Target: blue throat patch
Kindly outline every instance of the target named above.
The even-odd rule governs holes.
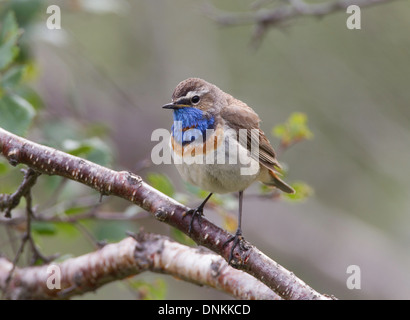
[[[174,124],[171,129],[174,140],[180,144],[185,145],[190,143],[194,141],[198,138],[201,138],[204,142],[206,139],[206,129],[214,129],[215,118],[207,118],[201,110],[193,107],[184,107],[186,108],[176,109],[173,112]],[[191,129],[198,129],[196,130],[189,130]]]

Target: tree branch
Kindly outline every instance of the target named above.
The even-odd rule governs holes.
[[[207,16],[223,26],[247,25],[245,24],[257,25],[253,37],[254,42],[260,39],[266,32],[268,28],[282,25],[290,20],[304,16],[319,17],[342,11],[346,12],[346,9],[351,5],[356,5],[361,8],[396,1],[394,0],[331,0],[326,2],[309,4],[302,0],[287,0],[288,4],[276,6],[274,9],[262,9],[254,12],[246,13],[229,13],[220,11],[209,5],[204,10]]]
[[[27,170],[22,170],[24,174],[24,178],[21,184],[18,188],[14,193],[10,195],[6,194],[0,194],[0,212],[5,211],[5,218],[11,218],[11,212],[14,208],[18,206],[22,197],[28,196],[32,187],[33,187],[36,182],[37,178],[40,174],[31,169]]]
[[[12,165],[25,164],[37,171],[45,174],[62,176],[89,186],[104,195],[114,195],[132,202],[152,214],[155,218],[172,226],[188,234],[190,219],[184,219],[184,213],[190,209],[160,192],[144,182],[141,177],[129,172],[123,171],[118,172],[52,148],[40,145],[10,133],[0,128],[0,151]],[[243,245],[249,249],[240,251],[237,247],[234,252],[235,268],[242,270],[252,275],[269,287],[277,294],[284,299],[328,299],[330,298],[317,292],[306,284],[292,273],[268,257],[246,241]],[[231,236],[228,232],[218,227],[205,218],[202,218],[201,227],[195,219],[190,237],[198,244],[208,248],[228,260],[232,244],[223,246]]]
[[[6,286],[8,275],[14,265],[5,258],[0,258],[0,288],[4,290],[7,285],[6,298],[15,299],[66,299],[73,296],[96,290],[102,285],[147,271],[168,274],[196,284],[205,285],[212,287],[227,293],[238,299],[281,299],[266,286],[252,276],[231,267],[220,257],[203,248],[191,248],[173,241],[167,237],[141,232],[133,237],[129,237],[118,243],[105,245],[101,250],[78,257],[69,259],[59,264],[53,264],[59,271],[59,275],[50,273],[49,265],[21,268],[16,268]],[[60,283],[60,288],[54,288]],[[49,288],[51,282],[54,286]]]

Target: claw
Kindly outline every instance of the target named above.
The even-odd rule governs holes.
[[[193,225],[193,222],[196,216],[198,217],[198,222],[201,227],[201,222],[203,214],[203,210],[206,203],[212,195],[212,193],[210,193],[201,204],[196,209],[192,209],[187,211],[183,214],[183,218],[185,218],[187,214],[192,214],[191,220],[189,225],[188,234],[191,234],[192,229]]]
[[[198,208],[189,210],[187,211],[183,214],[183,218],[185,218],[188,214],[192,214],[191,220],[189,225],[188,234],[191,234],[192,229],[194,220],[196,216],[198,218],[198,222],[201,227],[202,218],[203,214],[203,208],[199,207]]]
[[[241,229],[238,228],[235,234],[235,235],[230,238],[223,244],[222,248],[224,248],[231,242],[233,242],[228,260],[228,264],[232,266],[231,262],[233,259],[234,258],[233,253],[235,249],[238,245],[239,243],[239,248],[242,250],[246,249],[245,248],[241,243],[242,238],[243,240]]]

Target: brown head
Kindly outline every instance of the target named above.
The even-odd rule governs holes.
[[[221,90],[216,86],[200,78],[188,78],[178,84],[173,93],[172,98],[172,102],[163,106],[163,108],[170,109],[178,109],[188,107],[193,107],[201,110],[204,112],[213,114],[219,111],[226,103],[228,95]]]

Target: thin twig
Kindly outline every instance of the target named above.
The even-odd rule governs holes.
[[[29,168],[28,170],[24,169],[20,170],[24,173],[24,178],[22,182],[15,192],[10,195],[4,194],[0,195],[0,211],[5,211],[5,217],[10,218],[12,210],[19,205],[21,198],[25,196],[35,184],[38,176],[41,174]]]
[[[396,0],[331,0],[324,2],[311,4],[301,0],[288,0],[286,4],[277,5],[272,9],[259,9],[253,12],[239,13],[229,13],[225,11],[221,11],[210,5],[205,6],[203,11],[206,16],[223,26],[254,25],[256,26],[252,39],[253,44],[259,43],[262,38],[268,29],[274,27],[279,27],[293,19],[307,16],[320,18],[331,14],[343,11],[345,12],[348,7],[355,4],[361,8],[392,2]],[[256,8],[260,8],[259,4]]]
[[[34,215],[32,208],[32,202],[31,189],[37,181],[37,177],[41,174],[30,168],[26,170],[22,170],[25,174],[22,184],[19,187],[16,192],[9,196],[7,200],[3,203],[6,207],[6,213],[5,217],[11,217],[11,210],[19,204],[21,197],[24,197],[26,201],[26,230],[22,237],[20,245],[13,260],[13,266],[8,275],[5,286],[7,290],[11,279],[21,256],[27,243],[29,244],[33,254],[30,265],[32,265],[39,259],[46,263],[50,262],[51,260],[55,259],[56,255],[49,257],[44,256],[38,249],[32,236],[31,231],[31,222]]]
[[[33,254],[30,265],[34,265],[37,261],[39,258],[43,263],[47,263],[55,259],[58,255],[58,254],[53,255],[49,257],[46,256],[41,253],[37,247],[31,233],[31,222],[33,218],[35,218],[32,208],[32,202],[31,191],[29,190],[25,196],[26,202],[26,207],[27,225],[27,229],[26,233],[28,242],[29,242]]]

